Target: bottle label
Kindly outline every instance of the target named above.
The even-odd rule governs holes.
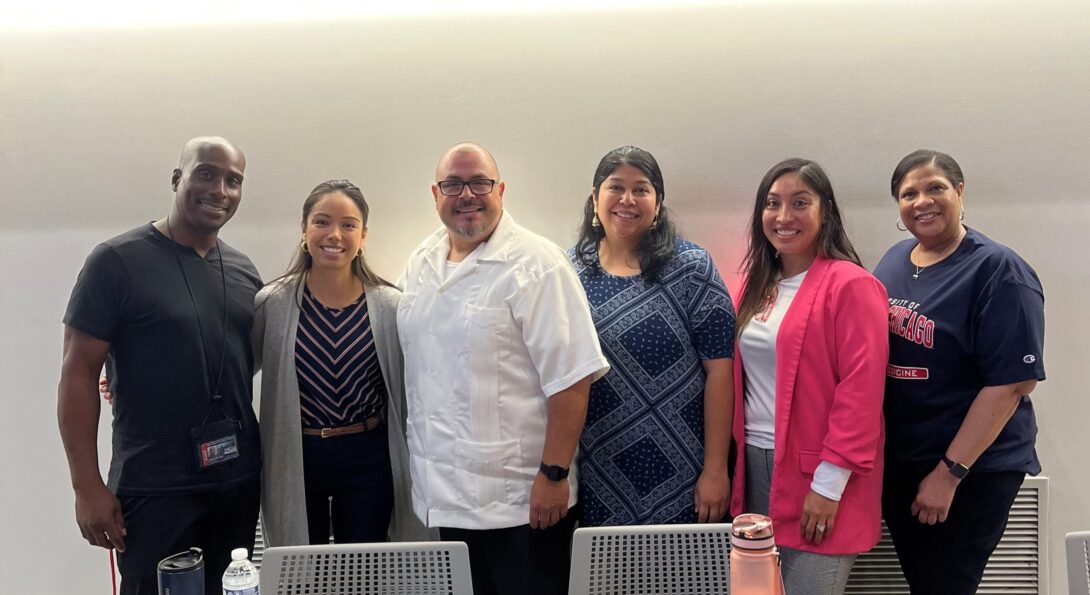
[[[259,587],[252,587],[241,589],[235,589],[223,588],[223,595],[259,595],[260,592]]]

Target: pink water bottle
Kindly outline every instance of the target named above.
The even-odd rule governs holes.
[[[780,559],[774,543],[774,534],[771,518],[757,514],[747,513],[735,517],[732,523],[731,549],[729,566],[731,595],[784,595],[784,589],[780,567]]]

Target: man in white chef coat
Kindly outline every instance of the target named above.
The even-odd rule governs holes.
[[[403,277],[404,292],[398,312],[399,335],[404,353],[414,511],[430,527],[438,527],[441,539],[468,543],[475,594],[567,593],[570,539],[575,520],[567,511],[577,502],[575,456],[586,413],[590,384],[608,371],[582,287],[565,254],[555,244],[521,227],[503,208],[504,183],[490,151],[472,142],[448,148],[438,163],[432,193],[443,226],[429,236],[412,252]]]

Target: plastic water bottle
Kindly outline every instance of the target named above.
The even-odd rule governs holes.
[[[772,520],[765,516],[750,513],[737,516],[732,523],[730,562],[730,595],[783,595],[784,590],[780,568],[779,555],[775,547]]]
[[[248,552],[246,548],[237,548],[231,551],[232,561],[223,574],[222,581],[223,595],[260,595],[258,570],[248,558]]]

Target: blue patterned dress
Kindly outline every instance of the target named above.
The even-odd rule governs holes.
[[[641,524],[696,523],[692,494],[704,461],[704,360],[733,357],[735,313],[728,293],[709,254],[694,243],[678,240],[675,255],[654,285],[647,286],[642,276],[620,277],[579,264],[573,249],[568,252],[585,289],[602,348],[613,369],[592,385],[587,419],[580,441],[580,494],[584,526]]]

